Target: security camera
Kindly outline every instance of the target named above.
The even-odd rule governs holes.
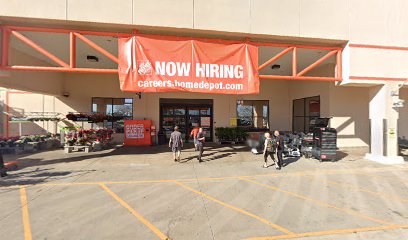
[[[399,91],[391,91],[391,96],[399,96]]]
[[[404,106],[404,102],[406,101],[399,99],[393,102],[393,107],[396,108],[403,108]]]

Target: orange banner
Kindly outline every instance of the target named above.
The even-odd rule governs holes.
[[[259,93],[258,58],[258,47],[247,43],[201,39],[188,39],[154,36],[136,36],[129,38],[119,38],[119,74],[121,91],[132,92],[189,92],[235,94],[248,94]]]

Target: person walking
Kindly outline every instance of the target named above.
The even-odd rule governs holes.
[[[276,148],[276,143],[275,139],[271,138],[271,134],[268,132],[267,131],[264,135],[265,137],[264,148],[263,152],[264,160],[265,161],[263,167],[263,168],[267,168],[268,166],[267,162],[268,160],[268,156],[270,156],[276,166],[275,156],[274,158],[274,156]]]
[[[276,141],[277,147],[277,155],[278,161],[276,165],[276,169],[279,170],[281,169],[283,163],[283,159],[284,143],[284,139],[282,135],[280,135],[279,131],[276,130],[274,133]]]
[[[7,170],[4,164],[3,155],[4,154],[0,153],[0,177],[6,177],[7,175]]]
[[[204,149],[205,136],[204,135],[203,129],[200,126],[197,136],[197,149],[199,152],[197,159],[198,159],[200,163],[204,161],[202,161],[202,156]]]
[[[181,133],[178,126],[176,126],[175,125],[174,130],[171,134],[169,142],[169,146],[172,150],[173,154],[173,157],[175,162],[180,161],[181,150],[183,146],[183,142]]]
[[[199,131],[199,127],[197,126],[195,126],[192,130],[190,134],[190,138],[193,138],[194,141],[195,151],[197,151],[197,136]]]

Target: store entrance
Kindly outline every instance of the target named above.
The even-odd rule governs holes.
[[[179,126],[183,139],[187,142],[192,142],[192,139],[189,138],[189,134],[194,127],[199,126],[203,128],[207,141],[213,141],[213,100],[201,99],[160,99],[160,129],[165,138],[165,142],[169,142],[169,137],[175,126]]]

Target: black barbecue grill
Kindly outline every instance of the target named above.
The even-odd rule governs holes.
[[[330,118],[318,118],[310,121],[310,132],[313,136],[313,146],[311,150],[311,155],[321,161],[326,161],[324,160],[333,161],[336,159],[337,143],[337,133],[336,129],[328,127]]]

